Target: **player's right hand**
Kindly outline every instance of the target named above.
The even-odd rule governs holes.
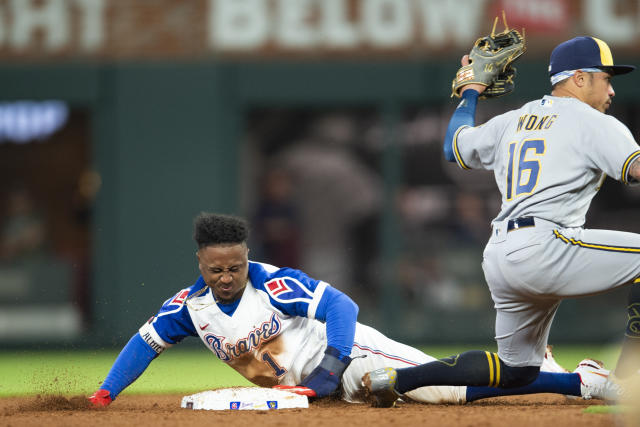
[[[97,408],[101,407],[105,407],[109,405],[112,401],[109,390],[99,389],[92,395],[88,399],[89,403],[90,401],[90,406]]]

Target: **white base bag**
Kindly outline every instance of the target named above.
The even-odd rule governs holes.
[[[308,397],[282,390],[258,387],[234,387],[202,392],[188,396],[183,397],[181,403],[182,408],[197,410],[264,410],[275,409],[308,408]]]

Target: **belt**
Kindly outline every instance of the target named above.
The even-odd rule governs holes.
[[[521,218],[512,219],[508,221],[507,230],[508,232],[514,230],[515,230],[526,227],[531,227],[535,226],[535,222],[533,217],[519,217]]]

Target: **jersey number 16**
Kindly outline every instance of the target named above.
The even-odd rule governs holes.
[[[516,197],[526,194],[531,194],[534,190],[538,182],[540,167],[540,162],[539,157],[545,153],[546,145],[544,139],[533,139],[529,140],[524,140],[518,150],[518,142],[513,142],[509,144],[509,160],[507,168],[506,183],[506,200],[509,201]],[[529,150],[533,150],[533,158],[528,158]]]

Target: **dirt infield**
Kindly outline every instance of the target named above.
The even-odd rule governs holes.
[[[363,405],[348,404],[340,401],[325,401],[312,403],[309,409],[297,409],[262,411],[195,411],[180,408],[181,395],[156,395],[122,396],[108,408],[97,410],[86,408],[84,398],[80,397],[67,398],[54,396],[21,398],[0,398],[0,426],[36,426],[40,427],[75,426],[183,426],[242,425],[268,427],[302,426],[306,427],[323,426],[417,426],[523,426],[560,427],[621,426],[625,424],[620,415],[584,413],[588,406],[603,403],[599,401],[572,400],[560,395],[535,395],[492,399],[465,405],[429,405],[409,403],[402,403],[392,409],[378,409]]]

